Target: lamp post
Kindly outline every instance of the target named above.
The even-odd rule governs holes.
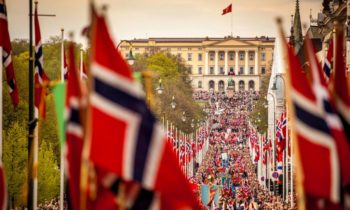
[[[117,50],[119,47],[123,42],[127,42],[129,44],[130,48],[128,55],[126,59],[129,65],[132,66],[134,63],[136,59],[135,58],[133,55],[132,50],[132,42],[131,42],[127,40],[122,40],[117,46]]]
[[[162,85],[162,82],[161,77],[158,82],[158,87],[156,89],[158,95],[161,95],[163,93],[164,89]]]
[[[170,104],[172,109],[175,109],[177,104],[176,104],[174,95],[172,98],[172,102]]]
[[[276,162],[275,164],[276,158],[276,153],[275,155],[276,149],[276,140],[275,138],[276,134],[275,115],[276,107],[275,107],[276,105],[275,96],[270,92],[269,91],[267,95],[270,95],[272,97],[273,101],[273,109],[274,107],[273,114],[273,171],[275,172],[276,168],[275,170]],[[275,181],[273,181],[273,190],[275,196],[276,194],[276,192]],[[272,89],[273,91],[273,88]]]
[[[183,122],[186,122],[186,115],[185,110],[182,115],[182,118],[181,118]]]
[[[286,136],[286,147],[284,148],[282,164],[283,164],[283,189],[282,196],[284,200],[288,201],[288,196],[287,196],[289,191],[288,187],[289,177],[288,169],[289,170],[288,150],[289,140],[288,131],[288,127],[286,124],[287,129]],[[285,95],[285,80],[283,75],[281,74],[276,74],[273,85],[271,89],[274,91],[277,91],[277,80],[278,78],[282,79],[283,83],[284,97]],[[282,105],[284,110],[286,111],[286,117],[288,120],[287,110],[285,107],[285,100],[284,99]]]

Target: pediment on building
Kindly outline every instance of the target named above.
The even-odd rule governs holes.
[[[255,43],[238,39],[232,38],[234,39],[229,39],[217,41],[213,43],[206,45],[206,47],[219,47],[236,46],[240,46],[242,47],[247,46],[251,47],[258,46]]]

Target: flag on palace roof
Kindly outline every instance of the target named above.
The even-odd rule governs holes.
[[[223,10],[222,15],[224,15],[228,13],[231,13],[232,11],[232,3],[224,9]]]

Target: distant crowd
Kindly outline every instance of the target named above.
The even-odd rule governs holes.
[[[220,210],[281,209],[289,209],[290,204],[283,201],[280,196],[275,196],[261,185],[259,185],[257,174],[257,164],[253,162],[249,152],[248,139],[251,131],[248,124],[248,116],[254,106],[256,100],[259,99],[259,93],[246,91],[234,93],[233,97],[229,98],[225,93],[212,93],[201,91],[196,93],[194,99],[208,100],[208,105],[204,108],[208,114],[211,126],[211,131],[209,135],[209,149],[195,176],[191,181],[196,183],[199,186],[204,184],[211,186],[211,189],[217,189],[219,197],[217,201],[209,199],[209,203],[203,204],[203,209],[211,208]],[[198,197],[201,198],[200,193],[200,188],[198,188]]]

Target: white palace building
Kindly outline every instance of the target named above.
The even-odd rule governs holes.
[[[258,91],[260,86],[260,75],[265,74],[271,67],[274,48],[274,38],[265,37],[243,38],[237,37],[207,38],[153,38],[145,39],[121,40],[121,51],[124,56],[127,57],[131,46],[134,55],[145,53],[149,55],[158,52],[169,53],[182,58],[190,71],[190,77],[194,90],[208,90],[212,88],[216,91],[225,91],[229,81],[232,77],[235,91],[242,90],[253,90]]]

